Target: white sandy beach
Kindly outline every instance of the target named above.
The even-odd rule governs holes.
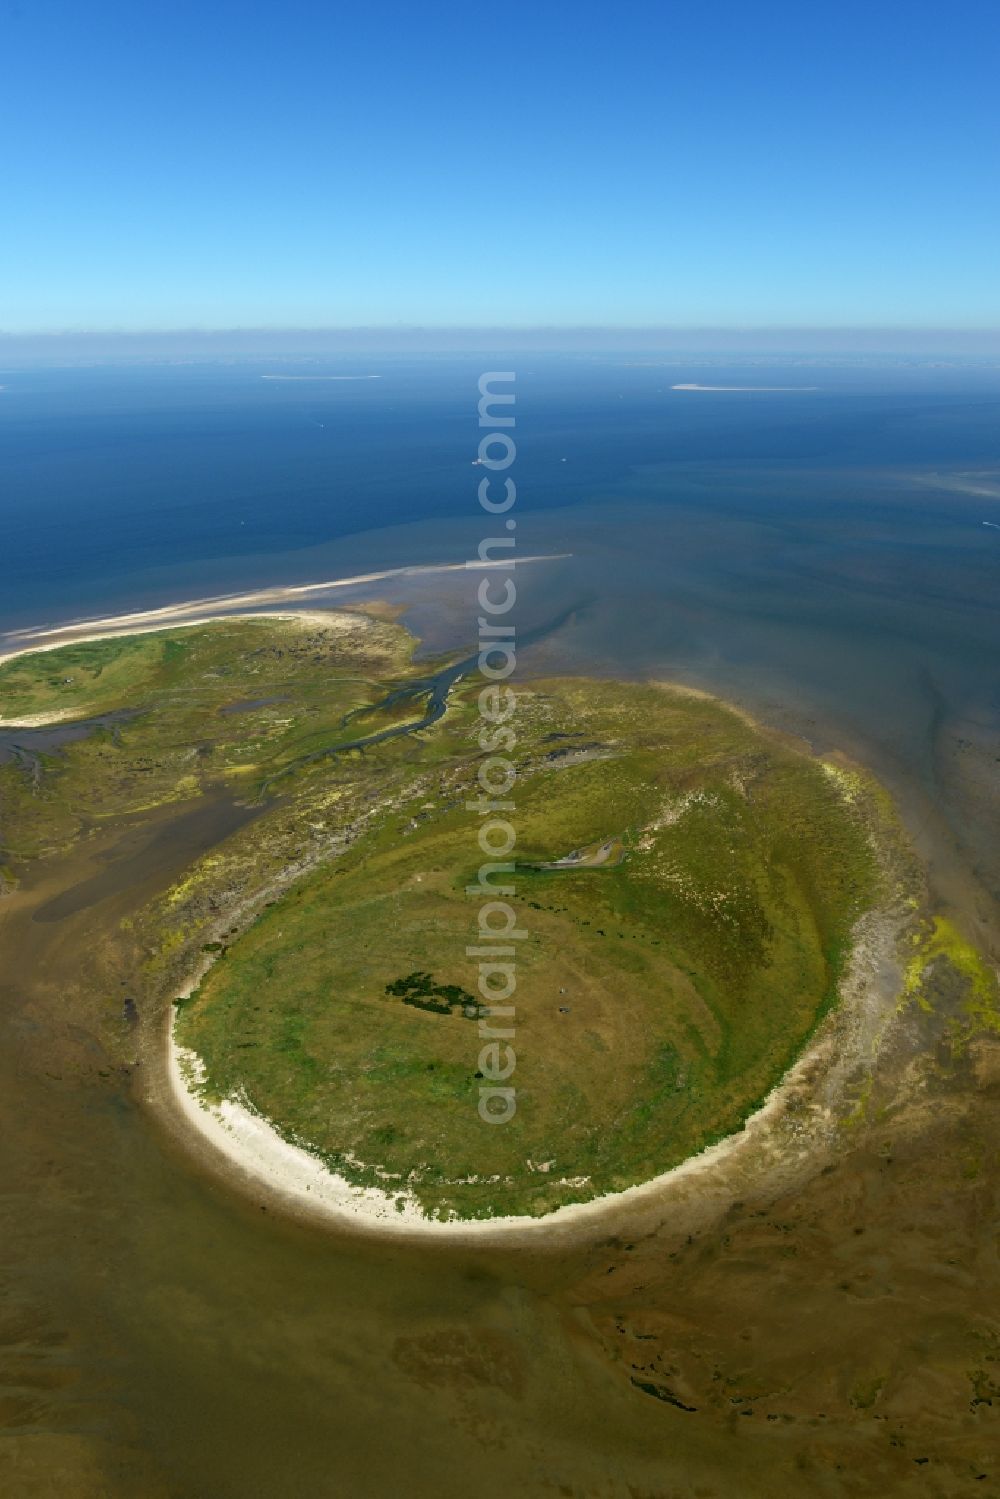
[[[482,562],[412,565],[300,585],[281,585],[237,594],[212,596],[130,613],[73,621],[57,626],[46,626],[9,632],[4,638],[11,646],[0,655],[0,662],[34,651],[53,650],[70,643],[170,628],[184,623],[199,624],[234,614],[266,612],[267,606],[293,603],[321,595],[331,590],[365,585],[396,578],[418,577],[491,568],[509,568],[515,559],[517,565],[567,559],[571,553],[520,556]]]
[[[282,1206],[340,1226],[383,1234],[503,1241],[562,1230],[583,1233],[624,1212],[665,1204],[677,1190],[703,1189],[724,1169],[789,1172],[814,1159],[827,1139],[843,1099],[843,1085],[850,1074],[873,1060],[880,1038],[896,1009],[896,948],[900,919],[875,911],[862,919],[839,1005],[827,1019],[808,1048],[740,1131],[645,1183],[583,1203],[561,1207],[541,1217],[517,1216],[445,1221],[426,1217],[410,1193],[357,1187],[329,1171],[315,1155],[284,1140],[268,1121],[238,1098],[210,1104],[200,1094],[201,1059],[175,1042],[171,1007],[165,1055],[166,1096],[170,1112],[183,1123],[185,1136],[207,1147],[217,1169],[242,1188],[276,1199]],[[70,643],[200,624],[241,615],[298,619],[327,628],[350,627],[348,613],[293,607],[329,590],[399,577],[465,570],[462,563],[395,569],[329,581],[191,601],[157,609],[22,632],[7,638],[18,642],[1,660]],[[57,722],[71,713],[16,720],[18,728]],[[797,1103],[795,1130],[784,1127],[791,1100]],[[211,960],[202,963],[187,987],[193,991]],[[697,696],[711,696],[697,689],[668,684]],[[521,563],[556,559],[539,556],[517,559]]]
[[[425,1216],[411,1194],[357,1187],[329,1171],[316,1156],[285,1141],[265,1118],[234,1097],[214,1105],[199,1095],[203,1067],[196,1053],[178,1045],[173,1034],[173,1011],[169,1017],[166,1074],[169,1103],[210,1152],[218,1169],[243,1190],[254,1190],[332,1226],[384,1234],[452,1240],[509,1241],[567,1230],[574,1235],[607,1225],[607,1220],[644,1208],[666,1206],[676,1194],[710,1187],[724,1168],[748,1179],[770,1172],[785,1175],[810,1166],[828,1145],[843,1105],[843,1086],[858,1067],[872,1064],[883,1035],[896,1012],[898,981],[896,953],[900,919],[873,911],[858,922],[854,951],[838,1008],[825,1021],[813,1041],[743,1128],[666,1172],[623,1191],[559,1208],[541,1217],[500,1216],[485,1220],[437,1220]],[[211,963],[207,961],[186,989],[191,993]],[[789,1128],[789,1105],[795,1101],[794,1124]]]
[[[274,1198],[283,1207],[341,1228],[378,1234],[511,1243],[553,1233],[574,1238],[606,1229],[610,1220],[704,1196],[734,1172],[747,1181],[771,1175],[784,1179],[812,1168],[828,1148],[846,1108],[845,1084],[873,1062],[897,1010],[901,979],[897,945],[911,913],[873,909],[857,922],[851,959],[842,983],[839,1003],[826,1018],[809,1045],[740,1130],[667,1171],[623,1191],[558,1208],[542,1216],[499,1216],[484,1220],[428,1218],[406,1191],[360,1188],[328,1170],[315,1155],[284,1140],[268,1120],[237,1097],[213,1104],[200,1095],[201,1061],[196,1053],[180,1047],[175,1040],[173,1007],[168,1018],[166,1071],[167,1105],[208,1152],[217,1170],[240,1186]],[[192,993],[215,959],[206,957],[182,992]],[[660,686],[699,697],[713,696],[699,688],[661,681]],[[755,720],[742,709],[733,710],[751,723]],[[839,756],[826,762],[834,775]]]
[[[303,585],[278,586],[239,594],[214,596],[141,611],[10,632],[4,637],[8,647],[0,653],[0,664],[26,654],[53,651],[68,645],[177,628],[191,627],[243,615],[266,618],[294,618],[332,628],[337,610],[268,607],[296,603],[319,597],[332,590],[365,585],[392,579],[465,571],[474,564],[463,563],[414,565]],[[71,709],[26,717],[8,718],[0,716],[0,727],[35,728],[58,724],[78,716],[77,710]],[[516,559],[517,565],[566,559],[570,553],[521,556]],[[475,569],[509,568],[511,558],[474,563]]]
[[[74,635],[72,640],[59,639],[14,650],[0,657],[0,663],[27,654],[56,650],[68,644],[149,633],[166,628],[189,628],[212,622],[241,617],[245,613],[248,617],[293,620],[328,630],[349,629],[353,617],[345,611],[273,610],[237,610],[231,613],[199,615],[193,618],[180,618],[167,624],[160,623],[137,627],[133,625]],[[34,715],[11,718],[0,717],[0,728],[38,728],[71,721],[80,716],[76,707]]]

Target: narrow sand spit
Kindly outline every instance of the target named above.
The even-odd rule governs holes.
[[[487,562],[413,565],[302,585],[277,586],[241,594],[223,595],[177,603],[159,608],[8,633],[4,640],[13,647],[0,654],[0,663],[30,652],[54,650],[69,644],[161,630],[187,624],[201,624],[239,614],[284,614],[289,611],[266,609],[268,605],[294,604],[339,588],[353,587],[393,579],[465,571],[472,565],[476,570],[509,567],[511,559],[494,559]],[[570,553],[518,556],[517,565],[566,559]]]
[[[12,647],[0,653],[0,664],[27,654],[52,651],[68,645],[142,634],[173,628],[191,627],[235,617],[293,618],[330,628],[346,628],[346,618],[334,608],[330,613],[297,609],[265,608],[269,604],[293,603],[332,590],[392,579],[466,570],[467,563],[416,565],[310,584],[268,588],[243,594],[188,601],[156,609],[75,622],[69,625],[11,632],[4,638]],[[64,722],[79,716],[78,710],[70,709],[25,717],[10,718],[0,717],[0,728],[39,728]],[[518,564],[565,559],[569,553],[517,557]],[[475,569],[509,567],[509,558],[475,563]]]

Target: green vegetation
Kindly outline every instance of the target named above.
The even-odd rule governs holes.
[[[816,763],[769,738],[716,702],[655,687],[559,680],[521,688],[517,713],[516,866],[511,901],[526,936],[518,946],[515,1028],[517,1113],[503,1129],[483,1126],[477,1113],[481,1042],[473,1025],[447,1023],[476,985],[476,965],[465,949],[477,938],[478,817],[466,805],[476,794],[475,702],[471,688],[457,690],[449,716],[422,739],[422,762],[434,775],[366,828],[339,857],[298,882],[234,942],[180,1017],[177,1038],[202,1056],[213,1096],[239,1094],[352,1181],[408,1191],[430,1213],[540,1212],[649,1178],[737,1127],[785,1071],[834,997],[856,917],[876,898],[877,876],[868,836],[875,803],[862,793],[848,806],[837,783]],[[586,751],[554,754],[549,741],[554,732],[585,735]]]
[[[404,1003],[427,1012],[449,1015],[456,1010],[467,1018],[478,1019],[486,1010],[472,994],[455,984],[436,984],[431,974],[418,971],[386,985],[385,993],[392,996],[401,997]]]
[[[713,700],[662,687],[580,679],[533,682],[517,687],[512,870],[498,876],[517,918],[515,1115],[503,1128],[484,1125],[476,1108],[484,1071],[476,958],[479,866],[479,681],[458,682],[438,723],[375,743],[373,735],[423,719],[429,666],[412,664],[413,639],[394,623],[344,613],[323,623],[248,618],[29,655],[0,667],[0,714],[92,716],[128,707],[136,716],[39,755],[37,775],[15,761],[0,766],[1,859],[14,878],[27,857],[149,810],[243,803],[254,819],[208,849],[134,924],[152,990],[176,996],[197,962],[213,964],[194,996],[176,1010],[176,1037],[203,1058],[207,1097],[239,1096],[350,1180],[418,1201],[428,1214],[540,1213],[650,1178],[738,1127],[781,1077],[836,997],[857,917],[886,894],[874,849],[892,815],[882,792],[861,773],[817,762]],[[941,930],[936,938],[965,972],[971,959]]]
[[[364,710],[409,670],[412,640],[399,628],[360,615],[338,614],[333,629],[270,618],[247,618],[86,643],[25,655],[0,665],[0,716],[7,721],[54,714],[68,720],[84,719],[128,706],[137,716],[127,725],[99,728],[71,746],[42,748],[40,776],[26,775],[23,764],[0,765],[0,807],[3,811],[0,862],[10,864],[72,842],[91,825],[228,788],[236,795],[254,798],[262,781],[318,746],[357,736],[356,726],[342,721],[351,710]],[[37,734],[0,728],[0,740],[16,740],[30,751]]]

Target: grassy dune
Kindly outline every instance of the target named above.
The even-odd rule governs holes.
[[[245,618],[28,655],[0,666],[0,716],[63,712],[80,719],[128,707],[136,716],[0,767],[0,864],[13,872],[34,855],[146,810],[227,794],[258,804],[258,817],[198,861],[135,925],[151,986],[181,985],[201,947],[218,959],[177,1020],[177,1039],[203,1057],[209,1097],[238,1096],[351,1180],[413,1197],[430,1214],[540,1213],[649,1178],[734,1129],[781,1077],[835,997],[855,920],[880,894],[870,835],[882,815],[878,795],[859,774],[844,778],[712,700],[654,686],[583,680],[534,681],[517,687],[514,896],[519,927],[515,1029],[517,1114],[500,1128],[479,1119],[481,1035],[460,997],[477,993],[477,963],[465,951],[476,939],[479,816],[466,805],[478,792],[478,680],[454,686],[444,717],[426,729],[332,757],[317,753],[423,717],[419,695],[380,708],[383,697],[428,673],[412,663],[413,638],[392,622],[343,613],[322,624]],[[31,734],[6,729],[6,742],[31,743]]]
[[[517,1113],[503,1128],[484,1125],[477,1114],[480,1045],[476,1022],[456,1006],[445,1014],[407,1004],[392,989],[412,973],[429,973],[435,985],[475,991],[476,963],[465,951],[476,938],[477,815],[467,809],[477,758],[472,692],[462,692],[424,751],[439,783],[400,804],[334,862],[299,883],[228,949],[179,1018],[178,1039],[203,1056],[214,1095],[239,1095],[353,1181],[410,1191],[427,1211],[473,1216],[545,1210],[647,1179],[734,1128],[782,1075],[833,998],[854,920],[876,895],[865,812],[849,809],[823,767],[763,735],[720,704],[656,687],[558,680],[520,689],[514,909],[527,936],[518,945],[515,1027]],[[616,858],[596,867],[542,869],[570,852],[618,839]]]

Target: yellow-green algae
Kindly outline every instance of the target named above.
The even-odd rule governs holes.
[[[935,962],[943,959],[965,982],[965,993],[962,1004],[969,1021],[969,1028],[1000,1033],[1000,986],[997,974],[974,946],[964,937],[949,917],[938,914],[926,919],[912,935],[913,951],[906,966],[901,993],[901,1003],[915,1002],[929,1012],[933,1007],[926,994],[927,978]]]

